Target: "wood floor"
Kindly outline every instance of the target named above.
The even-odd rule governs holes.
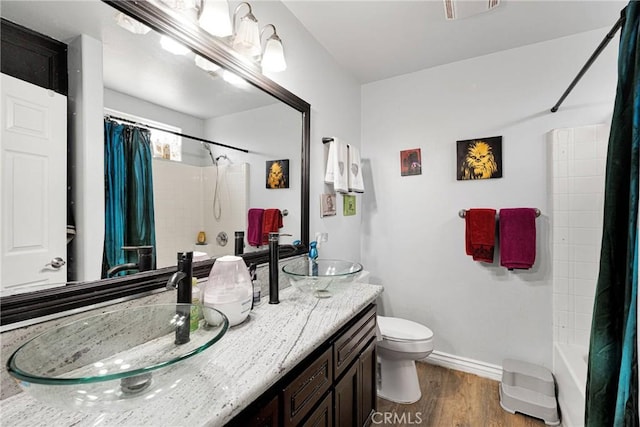
[[[378,413],[375,420],[378,425],[396,426],[453,427],[522,427],[545,426],[542,420],[519,414],[511,414],[502,409],[499,402],[498,382],[478,376],[425,363],[417,363],[419,380],[421,385],[422,397],[418,402],[408,405],[397,404],[378,398]],[[379,422],[384,420],[385,413],[391,413],[391,416],[387,415],[386,422]]]

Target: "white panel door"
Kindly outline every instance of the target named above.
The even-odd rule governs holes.
[[[62,262],[51,262],[56,258],[66,261],[66,169],[67,133],[66,116],[67,104],[66,97],[48,90],[3,74],[1,80],[0,200],[0,287],[3,296],[23,292],[59,286],[66,281],[66,265],[59,266]]]

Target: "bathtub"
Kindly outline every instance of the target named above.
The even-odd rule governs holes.
[[[576,345],[560,343],[554,343],[553,366],[553,370],[557,386],[558,401],[560,408],[563,427],[579,427],[584,425],[585,392],[586,388],[587,368],[587,357],[588,351],[586,347]]]

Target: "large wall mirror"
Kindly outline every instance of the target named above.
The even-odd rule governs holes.
[[[194,266],[194,275],[205,276],[218,255],[234,254],[235,231],[245,231],[245,260],[259,264],[267,261],[266,246],[250,246],[247,241],[247,213],[250,208],[278,209],[285,214],[280,232],[292,235],[281,239],[283,257],[304,253],[309,241],[309,159],[310,105],[263,75],[258,64],[242,57],[223,41],[200,29],[195,22],[161,2],[127,1],[16,1],[2,1],[2,19],[68,44],[69,90],[61,117],[45,112],[49,124],[28,126],[62,130],[67,159],[54,168],[55,152],[35,149],[14,155],[14,147],[3,147],[3,176],[0,220],[3,224],[1,274],[2,279],[1,316],[3,326],[65,311],[144,294],[162,287],[175,269],[176,252],[192,250],[200,256]],[[105,238],[109,225],[124,220],[110,214],[109,192],[111,182],[120,179],[110,168],[108,144],[111,133],[135,133],[143,128],[153,157],[141,174],[152,177],[141,194],[130,196],[149,201],[135,205],[151,212],[154,235],[154,258],[152,270],[115,269],[103,261],[108,245],[135,246],[135,242]],[[48,176],[41,170],[66,176],[67,188],[46,187],[46,194],[61,191],[60,200],[65,200],[61,224],[54,223],[55,196],[45,201],[33,182],[59,180]],[[44,226],[62,230],[63,249],[45,254],[37,241]],[[269,188],[268,165],[277,160],[288,160],[286,188]],[[3,110],[7,110],[5,98],[13,99],[29,91],[3,74]],[[169,53],[160,43],[166,37],[188,49],[184,54]],[[125,27],[133,22],[146,25],[151,30],[138,35]],[[33,116],[40,117],[28,106],[40,106],[39,100],[20,103]],[[13,255],[22,249],[27,261],[13,262]],[[46,220],[34,220],[33,210],[46,212]],[[56,116],[67,125],[49,126]],[[65,260],[62,267],[56,266],[55,257]],[[13,181],[10,197],[5,184]],[[11,127],[3,120],[3,131]],[[31,221],[20,224],[22,216]]]

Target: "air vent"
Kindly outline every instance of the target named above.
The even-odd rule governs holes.
[[[444,6],[445,16],[447,20],[452,20],[465,18],[480,14],[493,9],[500,5],[500,0],[444,0]]]

